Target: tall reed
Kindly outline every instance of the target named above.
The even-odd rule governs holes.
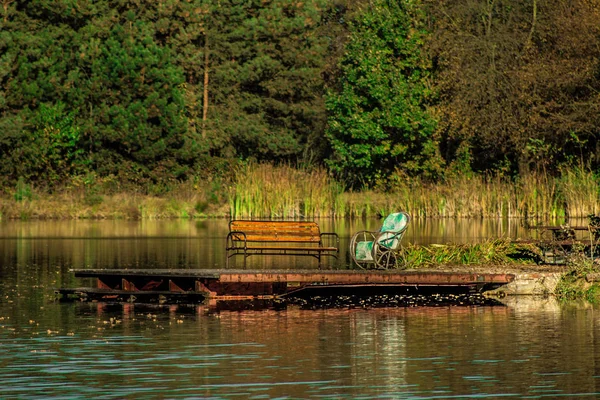
[[[533,173],[517,180],[516,185],[517,189],[517,193],[516,197],[519,216],[549,217],[554,218],[565,215],[565,210],[564,203],[561,199],[561,194],[559,190],[557,177],[555,178],[543,173]]]
[[[331,216],[341,211],[338,197],[343,193],[343,186],[331,179],[323,169],[317,169],[310,171],[299,170],[286,165],[280,166],[274,166],[270,164],[259,164],[250,163],[240,166],[236,173],[237,179],[229,197],[230,215],[235,218],[293,218]]]
[[[115,190],[112,186],[108,187],[100,180],[87,184],[75,180],[50,194],[21,182],[14,188],[8,188],[0,198],[0,216],[5,219],[20,218],[121,218],[131,219],[225,217],[236,218],[268,218],[365,217],[384,216],[399,210],[407,211],[414,217],[532,217],[554,219],[558,217],[581,217],[600,213],[599,180],[590,170],[583,167],[564,168],[557,177],[541,173],[533,173],[515,180],[498,175],[449,175],[442,182],[432,183],[416,178],[397,177],[388,184],[375,190],[345,191],[344,185],[330,177],[324,169],[299,169],[286,165],[276,166],[268,164],[246,163],[237,168],[234,181],[209,178],[199,178],[176,184],[167,194],[153,195]]]
[[[577,216],[586,216],[590,214],[597,215],[600,211],[600,205],[598,201],[600,190],[597,179],[591,171],[580,166],[573,168],[561,170],[561,175],[558,181],[558,187],[568,215]]]
[[[598,183],[592,173],[582,168],[565,169],[558,178],[542,173],[533,173],[515,181],[499,175],[449,175],[444,182],[434,184],[417,179],[397,179],[394,185],[383,190],[366,190],[359,192],[343,192],[343,186],[331,178],[321,169],[309,171],[295,169],[289,166],[275,166],[268,164],[250,164],[240,166],[236,174],[238,178],[229,197],[231,217],[264,218],[344,217],[383,216],[398,210],[404,210],[416,217],[535,217],[555,218],[567,216],[585,216],[600,211],[600,202],[598,198]]]
[[[431,184],[415,179],[397,184],[391,192],[404,201],[405,209],[415,216],[442,217],[534,217],[554,218],[567,216],[580,217],[599,212],[600,204],[598,182],[590,171],[581,168],[563,169],[561,176],[555,177],[541,173],[533,173],[514,181],[502,176],[451,176],[441,183]]]
[[[245,164],[237,173],[238,179],[230,195],[230,211],[232,216],[256,218],[263,217],[279,218],[322,217],[348,217],[383,216],[398,210],[406,210],[415,217],[533,217],[554,219],[567,216],[580,217],[600,211],[599,189],[597,180],[591,171],[581,168],[564,169],[559,177],[537,172],[515,180],[499,175],[470,175],[449,174],[443,182],[432,183],[416,178],[393,179],[394,184],[379,190],[368,190],[343,192],[343,186],[330,178],[324,170],[304,171],[285,166],[274,166],[266,164]]]
[[[456,175],[448,177],[443,183],[433,184],[416,179],[396,185],[393,191],[400,198],[404,199],[405,209],[410,211],[414,216],[429,217],[499,217],[514,216],[516,209],[516,199],[517,191],[514,185],[502,178],[489,176],[466,176]]]

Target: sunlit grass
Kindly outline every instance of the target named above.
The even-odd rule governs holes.
[[[583,250],[570,255],[567,260],[567,265],[569,268],[569,272],[563,275],[557,285],[555,293],[558,299],[563,301],[584,300],[597,304],[600,302],[600,282],[588,281],[588,275],[597,275],[599,271],[599,267],[589,255],[584,254]]]
[[[334,179],[323,168],[300,169],[285,165],[242,163],[227,178],[207,177],[196,177],[184,182],[176,182],[154,194],[140,190],[120,190],[115,177],[99,178],[94,176],[74,177],[61,188],[48,193],[20,179],[15,188],[6,188],[0,198],[0,214],[4,219],[57,218],[97,218],[140,219],[213,217],[294,219],[324,217],[342,218],[381,217],[400,210],[409,212],[413,217],[473,218],[520,218],[529,217],[551,219],[562,217],[581,217],[600,213],[599,188],[597,177],[584,167],[564,168],[558,177],[536,173],[514,180],[498,175],[450,174],[442,181],[434,183],[417,178],[393,177],[386,183],[360,191],[345,191],[344,185]]]
[[[540,251],[536,246],[525,244],[516,244],[506,239],[495,239],[480,243],[468,244],[457,244],[431,245],[427,246],[408,244],[402,249],[399,267],[420,268],[448,265],[497,265],[533,263],[540,258]]]
[[[600,210],[600,205],[598,200],[600,189],[597,179],[591,171],[581,167],[566,169],[561,170],[561,176],[558,182],[558,187],[561,194],[561,199],[564,203],[569,215],[584,216],[591,214],[597,215]]]
[[[223,215],[222,211],[218,211],[217,205],[210,205],[199,209],[198,204],[204,197],[200,195],[191,197],[177,196],[154,196],[135,193],[112,193],[94,196],[93,201],[83,191],[73,190],[63,190],[52,194],[38,193],[31,200],[13,201],[0,201],[0,212],[5,219],[135,219],[193,218],[203,218],[207,216],[206,211],[215,210]]]
[[[236,173],[237,179],[229,197],[230,215],[237,218],[295,218],[329,216],[336,216],[335,212],[340,212],[339,196],[343,193],[343,187],[328,176],[324,169],[317,169],[310,171],[299,170],[288,166],[275,166],[268,164],[247,164],[240,167]]]

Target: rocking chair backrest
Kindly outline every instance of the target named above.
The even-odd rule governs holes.
[[[377,241],[379,245],[395,250],[398,246],[404,232],[407,228],[410,218],[408,214],[404,212],[390,214],[384,221],[381,230],[384,233],[379,237]]]

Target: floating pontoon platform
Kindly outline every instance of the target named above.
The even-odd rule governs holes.
[[[495,289],[511,282],[516,278],[513,274],[390,270],[226,270],[203,269],[185,270],[181,269],[149,270],[78,269],[70,271],[78,278],[89,278],[96,279],[96,288],[63,288],[55,290],[60,299],[70,299],[111,301],[178,303],[199,303],[208,299],[226,300],[265,299],[273,299],[317,293],[321,295],[328,295],[342,291],[349,293],[364,291],[381,294],[398,292],[399,290],[450,291],[458,291],[474,293]]]

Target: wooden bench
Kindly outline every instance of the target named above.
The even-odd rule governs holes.
[[[540,249],[542,254],[543,262],[554,264],[564,264],[574,249],[578,252],[583,251],[593,254],[593,249],[600,244],[600,231],[598,227],[593,225],[583,226],[572,226],[568,225],[540,225],[527,227],[530,229],[536,229],[539,233],[539,238],[535,240],[518,241],[521,243],[532,243],[537,245]],[[581,235],[577,235],[577,232],[588,232],[589,236]]]
[[[598,231],[598,227],[588,226],[571,226],[567,225],[561,226],[555,226],[541,225],[532,227],[540,232],[540,236],[544,237],[546,232],[551,232],[551,239],[559,241],[562,240],[576,240],[576,231],[586,231],[592,234],[592,237],[596,238],[596,235]]]
[[[226,264],[228,269],[230,258],[237,255],[244,255],[244,268],[246,264],[246,259],[252,255],[277,255],[308,256],[315,257],[318,261],[320,269],[322,256],[332,256],[338,259],[339,249],[339,236],[335,233],[321,233],[317,223],[309,221],[264,221],[232,220],[229,224],[226,249],[227,260]],[[327,236],[328,242],[335,241],[335,246],[326,246],[323,240]]]

